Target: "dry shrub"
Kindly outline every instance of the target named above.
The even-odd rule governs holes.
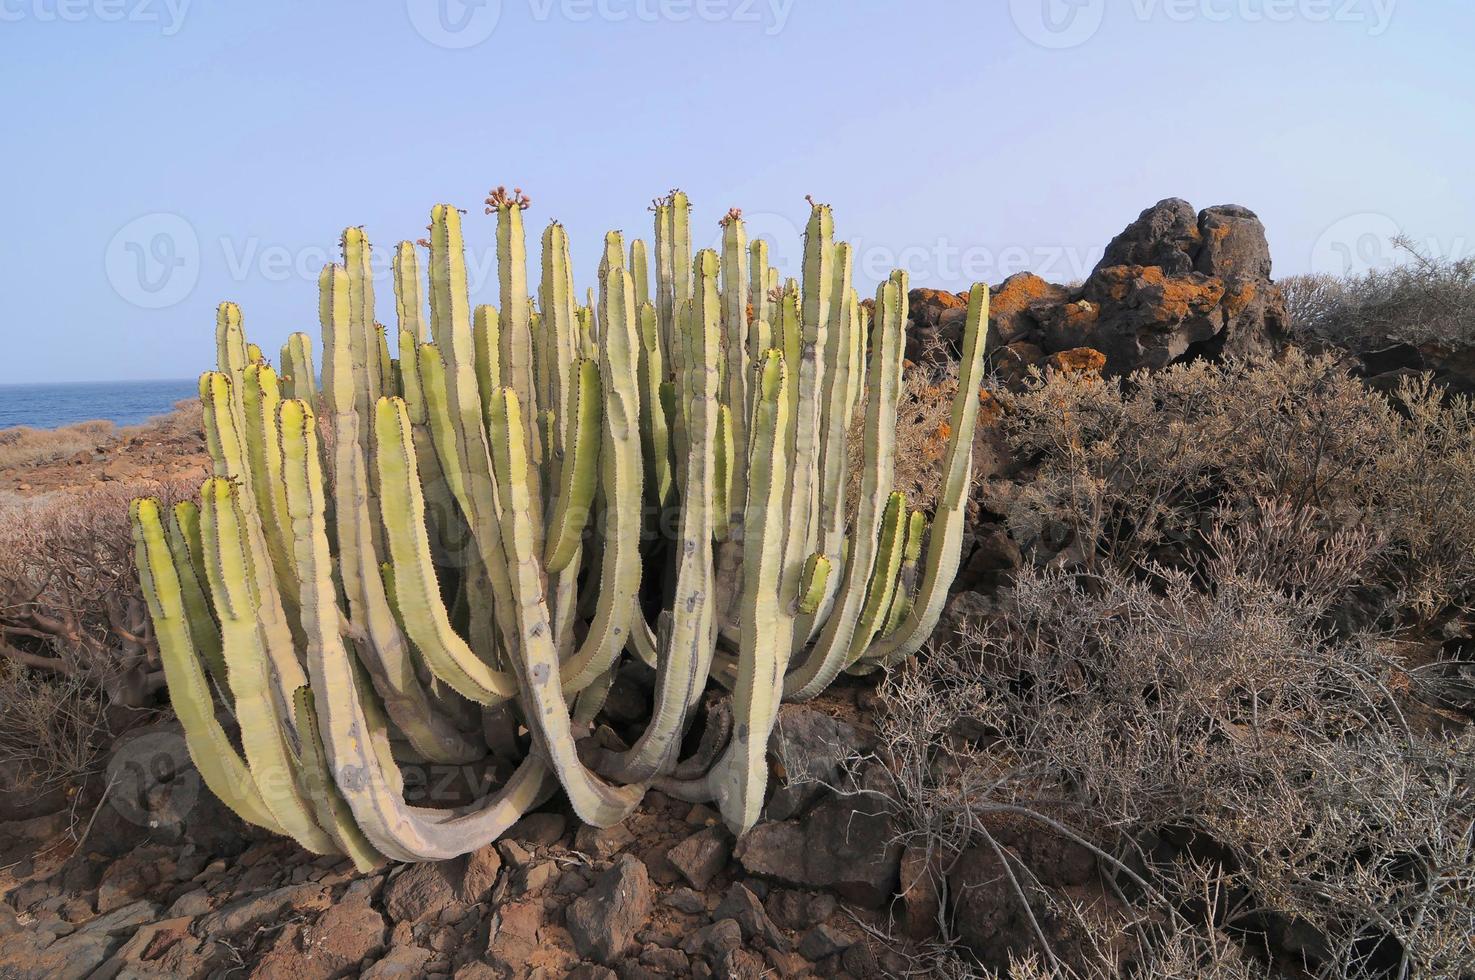
[[[0,658],[45,674],[79,680],[104,693],[112,702],[132,707],[146,703],[164,683],[142,597],[133,568],[131,534],[126,513],[129,499],[145,493],[173,500],[190,492],[186,486],[146,483],[118,484],[83,492],[51,495],[39,502],[11,503],[0,516]]]
[[[55,786],[76,785],[96,770],[107,734],[104,704],[97,691],[83,678],[38,671],[0,660],[0,763],[12,779],[19,778],[39,797]]]
[[[0,430],[0,470],[8,470],[43,464],[69,458],[83,452],[91,451],[112,442],[118,433],[113,423],[105,420],[93,420],[53,429],[36,429],[25,425]]]
[[[1394,241],[1409,259],[1406,263],[1348,278],[1323,275],[1294,276],[1280,281],[1293,331],[1304,338],[1357,348],[1400,342],[1462,347],[1475,341],[1475,256],[1451,261],[1424,255],[1411,241],[1401,238]]]
[[[1314,511],[1325,536],[1343,528],[1365,528],[1388,543],[1374,581],[1397,591],[1389,600],[1423,620],[1475,598],[1475,430],[1470,399],[1447,396],[1426,379],[1404,380],[1390,400],[1350,377],[1329,357],[1310,357],[1293,350],[1280,357],[1180,365],[1117,383],[1050,373],[1036,378],[1023,394],[998,393],[1011,404],[1005,424],[1011,447],[1034,474],[1007,505],[1010,534],[1025,548],[1095,572],[1108,565],[1131,570],[1149,561],[1184,569],[1202,549],[1209,514],[1231,524],[1237,515],[1253,515],[1261,498]]]
[[[938,651],[884,681],[880,742],[888,747],[899,810],[911,839],[952,856],[989,835],[999,817],[1027,815],[1041,830],[1094,848],[1118,914],[1107,919],[1059,899],[1042,903],[1030,888],[1028,862],[1014,855],[1014,873],[1038,914],[1072,918],[1078,926],[1070,949],[1019,949],[1016,976],[1257,976],[1266,975],[1458,977],[1475,959],[1475,735],[1416,732],[1406,724],[1387,683],[1393,665],[1376,636],[1325,627],[1338,602],[1380,561],[1380,543],[1366,530],[1326,532],[1316,512],[1262,501],[1251,515],[1210,522],[1203,559],[1190,571],[1151,566],[1134,573],[1107,563],[1090,575],[1055,568],[1021,570],[997,620],[981,624],[964,649]],[[1298,958],[1277,974],[1266,950]]]

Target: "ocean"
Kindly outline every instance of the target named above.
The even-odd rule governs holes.
[[[49,383],[0,385],[0,429],[18,426],[54,428],[88,420],[105,419],[122,426],[140,423],[152,417],[168,413],[181,400],[197,397],[197,383],[194,379],[158,381]]]

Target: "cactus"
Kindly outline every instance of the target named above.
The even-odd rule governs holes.
[[[370,241],[361,227],[343,232],[343,258],[320,275],[321,384],[307,335],[291,334],[274,369],[246,337],[240,310],[227,302],[217,311],[217,367],[200,378],[212,472],[198,505],[136,501],[132,509],[137,564],[174,703],[206,785],[246,820],[359,864],[444,859],[485,845],[558,788],[585,822],[601,827],[623,819],[653,785],[686,799],[713,801],[736,833],[753,826],[765,801],[768,741],[782,700],[812,699],[844,671],[864,674],[918,651],[937,621],[959,558],[987,321],[987,287],[973,287],[936,512],[912,511],[891,485],[907,311],[907,277],[897,272],[878,288],[873,313],[857,301],[849,245],[835,242],[831,209],[812,202],[801,280],[781,284],[762,240],[749,240],[738,210],[723,218],[720,249],[691,252],[690,203],[677,191],[655,203],[653,258],[644,241],[608,234],[594,291],[576,294],[567,232],[555,222],[541,234],[541,283],[530,293],[523,225],[528,198],[499,188],[486,201],[496,220],[499,306],[471,306],[459,210],[443,205],[432,210],[427,261],[403,241],[392,259],[397,357],[376,317]],[[486,765],[512,775],[474,805],[450,812],[407,805],[399,765],[405,751],[431,762]],[[627,746],[610,733],[581,747],[625,655],[656,668],[656,697],[642,733]],[[690,759],[679,754],[711,679],[731,690]],[[846,501],[848,445],[857,422],[865,442],[858,500]],[[241,729],[234,743],[215,706],[217,692]]]

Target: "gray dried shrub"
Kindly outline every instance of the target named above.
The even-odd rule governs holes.
[[[121,706],[145,705],[163,685],[162,673],[132,561],[132,542],[127,513],[128,501],[141,493],[154,494],[170,501],[189,494],[187,485],[143,482],[108,485],[84,492],[54,494],[38,500],[12,500],[0,514],[0,658],[14,666],[85,683]]]
[[[1312,976],[1457,977],[1475,960],[1475,738],[1468,729],[1446,734],[1408,726],[1388,686],[1393,664],[1377,636],[1324,628],[1328,613],[1379,559],[1377,538],[1357,529],[1326,533],[1315,513],[1262,500],[1252,515],[1210,523],[1204,557],[1192,571],[1155,567],[1145,576],[1108,564],[1089,574],[1054,568],[1021,570],[997,620],[982,624],[963,649],[942,650],[884,681],[881,743],[889,747],[895,795],[909,841],[952,855],[989,836],[999,819],[1029,815],[1043,835],[1065,836],[1096,848],[1108,892],[1095,910],[1038,898],[1026,859],[1013,855],[1013,876],[1037,917],[1074,918],[1076,940],[1063,950],[1042,941],[1010,953],[1035,959],[1017,965],[1019,976],[1280,976],[1262,954],[1272,944]]]
[[[1431,257],[1405,238],[1393,240],[1408,261],[1360,275],[1341,277],[1319,274],[1290,277],[1279,282],[1286,299],[1288,316],[1294,332],[1303,339],[1359,349],[1382,346],[1397,342],[1462,347],[1475,341],[1475,255],[1454,260]]]
[[[1186,568],[1202,550],[1207,516],[1229,523],[1255,512],[1259,499],[1313,512],[1324,536],[1348,527],[1366,530],[1386,542],[1375,574],[1361,583],[1395,590],[1389,601],[1421,620],[1475,599],[1475,430],[1470,399],[1449,396],[1425,379],[1405,379],[1390,399],[1365,387],[1329,357],[1310,357],[1292,349],[1278,358],[1190,363],[1116,382],[1054,374],[1041,375],[1021,394],[998,393],[1011,406],[1004,422],[1009,443],[1031,477],[1004,502],[1011,535],[1026,548],[1095,572],[1106,565],[1134,569],[1149,561]]]

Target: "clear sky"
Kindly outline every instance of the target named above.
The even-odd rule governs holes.
[[[553,217],[569,226],[580,285],[592,284],[601,234],[610,227],[649,237],[648,201],[675,185],[691,193],[696,244],[715,238],[719,215],[736,205],[792,264],[807,193],[835,205],[839,234],[858,243],[863,287],[902,262],[916,284],[958,289],[1027,268],[1062,282],[1084,277],[1109,238],[1146,206],[1166,196],[1253,207],[1268,226],[1277,274],[1382,262],[1381,237],[1400,229],[1444,256],[1475,253],[1475,5],[1462,0],[349,0],[0,0],[0,337],[0,382],[191,377],[209,363],[215,303],[240,301],[249,333],[271,351],[290,330],[316,331],[315,275],[346,224],[364,224],[384,255],[396,240],[421,237],[433,203],[464,206],[479,300],[495,303],[495,277],[486,265],[493,222],[480,211],[489,186],[518,184],[531,194],[530,235]]]

